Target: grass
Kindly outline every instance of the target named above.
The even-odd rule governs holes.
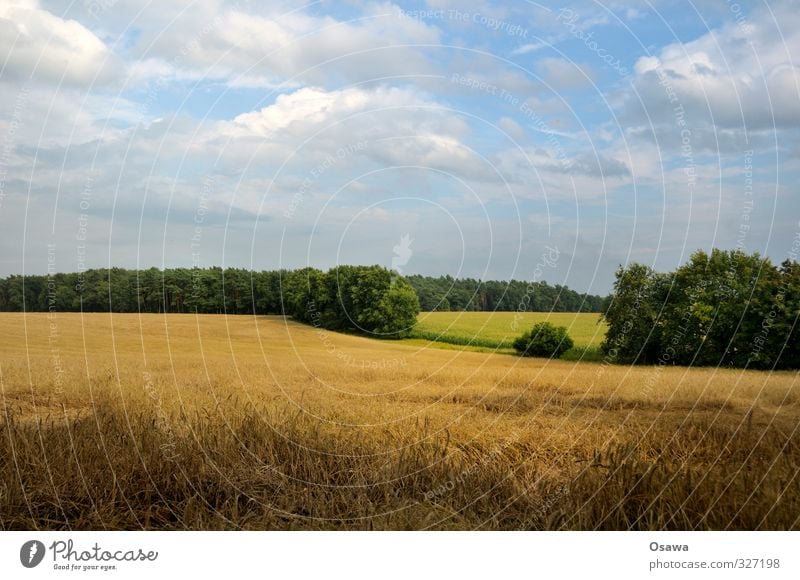
[[[567,360],[599,361],[602,357],[599,349],[607,328],[597,313],[499,312],[426,312],[419,315],[418,322],[411,335],[411,339],[471,347],[477,347],[482,350],[494,350],[505,353],[513,353],[513,340],[537,323],[546,321],[558,326],[565,326],[576,346],[565,354],[563,358]]]
[[[800,529],[800,392],[796,374],[706,369],[628,367],[500,356],[328,333],[276,317],[161,315],[2,314],[0,352],[0,529]]]

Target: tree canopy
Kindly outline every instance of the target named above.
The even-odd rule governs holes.
[[[291,313],[300,320],[309,322],[308,314],[298,311],[296,299],[306,305],[311,294],[320,301],[336,295],[348,304],[351,297],[339,291],[360,276],[372,277],[384,287],[390,278],[388,269],[379,274],[375,267],[339,266],[330,280],[319,270],[310,267],[298,270],[257,271],[235,268],[180,268],[133,270],[118,268],[89,269],[82,273],[58,273],[50,275],[14,275],[0,279],[0,311],[46,311],[52,308],[58,311],[113,312],[149,312],[253,314]],[[603,301],[602,297],[582,294],[561,285],[552,286],[544,282],[494,281],[413,275],[402,277],[396,274],[390,301],[379,305],[383,309],[409,298],[408,287],[415,291],[423,311],[515,311],[600,312]],[[327,312],[334,320],[325,320],[326,325],[341,326],[345,309]],[[351,298],[361,305],[375,297],[358,293]],[[379,316],[379,306],[371,304],[371,317]],[[321,286],[326,286],[325,297],[320,292]],[[302,297],[303,287],[308,296]],[[325,310],[321,301],[318,308]]]
[[[469,278],[459,279],[448,276],[433,277],[416,275],[407,276],[408,281],[416,290],[423,311],[480,311],[581,312],[600,312],[604,297],[587,294],[582,294],[561,285],[554,286],[542,281],[526,282],[517,280],[503,281],[482,281]]]
[[[797,262],[786,261],[778,268],[757,253],[749,255],[737,250],[727,251],[714,249],[710,255],[702,251],[695,252],[688,263],[669,273],[659,273],[644,265],[636,264],[618,270],[613,294],[602,312],[609,328],[602,349],[610,359],[620,362],[664,365],[668,364],[762,368],[800,368],[800,345],[798,340],[797,321],[800,310],[800,267]]]
[[[50,311],[186,313],[266,314],[288,314],[299,321],[330,329],[356,331],[387,338],[403,336],[414,325],[419,309],[419,302],[413,288],[403,277],[380,266],[340,266],[325,273],[314,268],[257,272],[234,268],[152,269],[137,271],[119,268],[86,270],[86,272],[37,276],[11,276],[0,280],[0,311]]]

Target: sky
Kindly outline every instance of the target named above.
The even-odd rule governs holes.
[[[94,267],[243,267],[257,270],[375,263],[411,274],[545,281],[603,295],[611,291],[616,268],[637,261],[661,270],[675,269],[699,249],[740,249],[769,256],[777,264],[797,251],[800,232],[800,73],[800,13],[791,1],[658,0],[630,3],[608,0],[476,2],[269,1],[95,0],[68,2],[0,0],[0,275],[79,271]]]

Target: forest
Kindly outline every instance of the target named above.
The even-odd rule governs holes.
[[[529,282],[515,280],[507,281],[483,281],[469,278],[459,279],[448,276],[434,277],[415,275],[405,277],[418,294],[422,311],[504,311],[555,312],[600,312],[606,299],[600,296],[580,293],[561,285],[551,285],[543,281]]]
[[[321,272],[310,267],[299,270],[254,271],[238,268],[179,268],[134,270],[121,268],[88,269],[80,273],[57,273],[42,275],[13,275],[0,279],[0,311],[49,311],[185,313],[246,314],[292,314],[287,301],[286,288],[291,288],[298,276],[307,281],[310,272]],[[599,296],[582,294],[561,285],[550,285],[545,282],[492,281],[411,275],[404,278],[416,292],[422,311],[523,311],[600,312],[604,299]]]

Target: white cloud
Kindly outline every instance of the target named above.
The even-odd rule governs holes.
[[[36,3],[3,4],[0,10],[0,50],[10,59],[0,82],[0,136],[10,135],[0,233],[8,252],[0,255],[0,268],[17,272],[23,230],[34,268],[46,266],[45,246],[54,225],[61,267],[73,269],[81,194],[91,185],[92,266],[112,258],[119,265],[188,263],[198,207],[205,204],[202,247],[204,264],[256,261],[258,266],[303,264],[315,217],[321,224],[313,239],[320,265],[330,261],[344,228],[358,212],[374,204],[345,240],[366,260],[390,260],[399,235],[413,232],[417,262],[433,273],[448,271],[466,249],[465,267],[480,274],[479,262],[512,257],[519,241],[513,213],[545,217],[548,199],[558,245],[587,272],[600,260],[609,284],[615,265],[629,255],[675,258],[683,247],[736,238],[740,196],[707,153],[736,152],[741,173],[741,149],[777,142],[767,130],[742,141],[741,117],[753,128],[771,128],[770,100],[780,128],[797,126],[797,56],[800,16],[773,2],[780,31],[767,12],[747,13],[749,32],[734,22],[686,44],[673,44],[640,59],[628,80],[607,75],[596,80],[612,104],[600,103],[593,90],[594,70],[566,59],[546,58],[541,44],[574,39],[556,12],[508,3],[495,12],[489,1],[468,9],[521,24],[542,36],[521,38],[440,19],[399,18],[397,5],[385,2],[318,3],[299,8],[286,0],[253,3],[236,0],[163,0],[143,10],[136,0],[118,0],[92,18],[85,3],[45,0],[49,15]],[[657,71],[664,73],[686,108],[697,165],[697,185],[690,199],[680,155],[681,138]],[[781,173],[764,160],[759,177],[763,190],[779,181],[790,184],[799,165],[796,132],[784,132]],[[573,4],[581,31],[614,34],[601,4],[582,0]],[[551,83],[551,91],[529,71],[495,57],[516,50]],[[788,186],[781,190],[776,219],[788,222],[798,214]],[[639,15],[612,1],[610,11],[627,18],[635,34]],[[668,11],[677,33],[686,37],[685,15]],[[545,240],[530,226],[522,233],[526,247]],[[629,79],[640,93],[615,98]],[[431,5],[465,9],[453,0],[431,0]],[[620,50],[640,50],[630,39],[619,37]],[[522,141],[523,150],[511,148],[502,131]],[[781,226],[774,239],[785,240],[795,224]],[[719,220],[731,221],[718,239],[713,232]],[[300,193],[295,213],[287,220],[284,212]],[[284,227],[286,255],[276,253]],[[739,196],[720,212],[721,197]],[[762,201],[761,215],[771,218],[773,208]],[[729,9],[720,2],[722,19],[733,20]],[[386,203],[411,196],[421,203]],[[608,109],[623,109],[619,125]],[[648,109],[635,110],[639,95]],[[543,225],[535,216],[525,226]],[[113,95],[126,79],[120,99]]]
[[[731,22],[692,41],[667,45],[658,55],[639,58],[635,65],[635,87],[644,104],[644,109],[639,103],[639,98],[632,95],[627,103],[627,114],[637,119],[670,120],[676,106],[682,105],[691,124],[710,124],[717,128],[746,127],[751,130],[800,126],[800,71],[794,62],[800,54],[800,13],[788,4],[777,4],[773,13],[763,9],[754,10],[745,22]]]
[[[516,49],[511,52],[512,56],[517,56],[526,54],[537,51],[548,46],[548,44],[544,42],[535,42],[522,45]]]
[[[326,91],[320,88],[304,88],[294,92],[278,96],[274,104],[255,112],[242,114],[223,126],[223,132],[232,135],[253,135],[270,136],[288,129],[294,124],[313,126],[315,131],[326,125],[358,112],[373,109],[390,109],[398,107],[421,106],[425,103],[410,92],[399,89],[381,87],[372,91],[356,88],[351,88],[338,91]]]
[[[382,86],[371,88],[351,88],[332,91],[316,88],[304,88],[278,97],[274,104],[256,111],[239,115],[232,120],[221,122],[208,128],[203,139],[220,151],[223,161],[238,165],[245,159],[267,161],[277,166],[285,161],[302,173],[307,173],[331,155],[338,157],[341,149],[354,148],[357,155],[343,154],[344,162],[336,165],[347,167],[362,158],[370,159],[380,167],[403,165],[427,166],[444,171],[476,172],[475,155],[462,145],[461,139],[469,130],[467,123],[456,113],[414,90]]]
[[[33,2],[12,2],[0,3],[0,62],[4,62],[2,73],[3,79],[14,78],[24,80],[30,79],[52,83],[84,86],[107,83],[113,78],[115,67],[114,59],[106,45],[86,27],[74,20],[65,20],[37,7]]]
[[[383,77],[387,75],[430,72],[436,65],[421,50],[404,45],[436,43],[441,39],[438,29],[419,20],[401,17],[399,7],[387,2],[371,3],[365,5],[359,19],[339,20],[329,16],[317,16],[303,10],[281,10],[277,5],[258,5],[258,12],[246,11],[237,4],[230,6],[220,5],[215,12],[207,7],[202,10],[166,14],[163,20],[152,23],[137,40],[133,50],[140,60],[161,59],[187,76],[226,79],[237,86],[257,86],[274,87],[285,81],[312,85],[325,84],[332,77],[355,81]]]

